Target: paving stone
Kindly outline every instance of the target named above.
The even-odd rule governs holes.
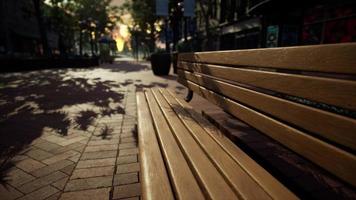
[[[82,153],[86,146],[86,143],[84,144],[77,142],[79,143],[73,143],[76,144],[81,144],[77,146],[72,148],[74,150],[81,153],[81,151]],[[86,140],[84,141],[86,142],[90,139]]]
[[[97,136],[93,135],[90,139],[90,141],[95,141],[110,140],[116,140],[118,141],[119,136],[114,135],[114,134],[111,133],[105,136],[106,137],[101,136]]]
[[[77,167],[78,168],[88,168],[93,167],[110,166],[115,165],[115,158],[105,158],[103,159],[87,160],[82,160],[78,162]]]
[[[134,129],[137,123],[136,124],[136,120],[132,121],[126,121],[128,120],[124,121],[123,126],[122,124],[122,128],[123,130],[128,129],[132,129],[130,130]]]
[[[56,154],[63,153],[70,150],[74,150],[78,152],[82,152],[85,147],[85,145],[87,141],[85,141],[85,144],[80,143],[82,142],[78,142],[68,145],[69,146],[64,146],[53,150],[50,152]]]
[[[136,172],[140,171],[140,167],[139,163],[131,163],[129,164],[118,165],[117,168],[117,172],[115,173],[120,174],[125,173]]]
[[[10,184],[13,186],[17,187],[22,185],[35,179],[33,176],[19,169],[15,169],[17,168],[10,170],[10,172],[6,175],[8,175],[9,183]]]
[[[100,151],[98,152],[91,152],[83,153],[81,157],[81,160],[95,159],[106,158],[111,158],[116,157],[117,153],[117,151]]]
[[[88,146],[85,148],[85,152],[91,152],[104,151],[117,150],[118,146],[117,144],[113,144],[109,145],[100,145]]]
[[[11,161],[16,163],[29,158],[27,155],[18,155],[14,156],[11,160]]]
[[[17,167],[27,172],[31,172],[37,169],[41,168],[45,166],[46,165],[42,163],[33,159],[29,158],[24,160],[23,160],[16,164]]]
[[[103,145],[114,144],[118,144],[118,141],[113,139],[109,139],[111,140],[101,140],[89,141],[88,145]]]
[[[78,153],[78,154],[67,159],[73,162],[78,162],[78,161],[80,158],[81,154]]]
[[[56,171],[61,170],[73,164],[74,163],[68,160],[62,160],[55,163],[49,165],[45,167],[39,169],[33,172],[31,172],[31,174],[37,177],[39,177],[44,176]]]
[[[122,132],[121,128],[115,128],[117,129],[112,130],[111,134],[116,135],[120,135]],[[120,127],[121,125],[121,123],[120,123],[116,126]]]
[[[123,129],[121,135],[125,135],[123,137],[129,137],[127,136],[126,135],[130,134],[132,138],[133,137],[136,136],[134,134],[134,130],[136,129],[132,128],[129,129],[125,128],[127,129]]]
[[[62,194],[60,200],[90,200],[108,200],[110,195],[110,189],[112,188],[102,188],[98,189],[95,189],[78,191],[74,192],[67,192]]]
[[[37,149],[33,149],[26,153],[26,155],[28,155],[30,157],[39,161],[43,160],[52,156],[54,155],[46,151],[36,148]]]
[[[126,164],[131,163],[138,162],[137,155],[130,155],[128,156],[122,156],[118,157],[117,162],[117,164]]]
[[[51,134],[51,135],[46,136],[42,137],[43,139],[47,141],[55,144],[59,144],[60,145],[60,144],[59,143],[67,141],[66,137],[65,139],[64,136],[56,135]],[[61,145],[61,146],[65,146],[63,145]]]
[[[117,143],[119,143],[120,134],[112,134],[111,137],[111,139],[116,140],[117,140]]]
[[[34,148],[33,146],[25,146],[24,148],[23,146],[23,150],[22,148],[18,153],[18,155],[24,155],[25,154]]]
[[[24,195],[22,193],[18,191],[14,188],[9,185],[6,185],[0,184],[0,199],[3,200],[12,200],[20,197]]]
[[[47,141],[45,141],[45,140],[40,137],[41,138],[38,138],[32,141],[30,145],[34,145],[39,144]]]
[[[124,126],[131,125],[133,126],[137,124],[137,122],[136,117],[130,117],[132,118],[126,117],[124,121],[123,127]],[[136,103],[135,105],[131,105],[132,109],[131,107],[130,110],[136,110]],[[126,105],[126,108],[130,107],[130,105]]]
[[[134,137],[124,137],[126,138],[121,138],[120,143],[128,143],[137,142],[136,138]]]
[[[66,177],[64,178],[59,180],[54,182],[55,183],[50,184],[60,190],[63,190],[69,178],[70,177]]]
[[[96,127],[97,126],[91,125],[89,125],[86,130],[86,132],[91,133],[89,134],[93,133]]]
[[[67,141],[63,141],[57,144],[64,146],[65,146],[78,142],[83,140],[87,141],[87,138],[83,136],[76,136],[76,137],[69,139],[65,140]]]
[[[113,175],[114,171],[114,166],[110,166],[108,167],[102,167],[92,168],[78,169],[74,170],[72,176],[71,175],[70,179],[77,179],[93,177],[102,176],[108,176]]]
[[[34,146],[35,146],[42,149],[46,151],[52,151],[56,149],[61,147],[60,145],[45,141],[42,141],[44,142],[34,144]]]
[[[71,175],[75,167],[75,164],[71,164],[73,165],[70,165],[64,168],[60,169],[60,171],[61,171],[67,174],[67,175]]]
[[[141,192],[140,184],[138,183],[134,184],[133,184],[118,186],[114,187],[113,198],[116,199],[132,197],[138,196],[142,193]]]
[[[18,188],[20,191],[25,193],[29,193],[35,190],[50,184],[65,177],[67,177],[67,175],[62,172],[58,171],[51,174],[34,180],[25,184]]]
[[[89,142],[87,140],[83,140],[77,143],[79,143],[85,145]]]
[[[134,173],[120,174],[116,174],[114,177],[114,185],[121,185],[135,183],[139,182],[138,173],[136,172]]]
[[[119,147],[120,150],[123,149],[136,148],[137,147],[137,143],[122,143],[124,144],[120,144]]]
[[[105,132],[105,135],[112,135],[110,134],[114,133],[114,130],[116,133],[116,129],[115,131],[114,127],[109,127],[111,126],[106,127],[100,126],[101,127],[97,127],[94,132],[93,135],[96,136],[101,136],[101,138],[104,134]]]
[[[134,137],[134,134],[131,132],[125,132],[127,133],[122,133],[120,137],[122,138],[133,137]]]
[[[133,148],[129,149],[123,149],[119,151],[119,156],[123,156],[132,155],[138,154],[138,148]]]
[[[61,194],[61,192],[57,192],[59,193],[54,193],[56,194],[49,196],[51,197],[49,197],[44,200],[58,200]]]
[[[47,186],[45,187],[44,187],[31,193],[26,195],[26,196],[21,197],[19,200],[41,200],[45,199],[50,196],[55,194],[55,193],[59,192],[59,190],[51,186]]]
[[[122,129],[122,133],[133,133],[134,129],[134,127],[123,127]]]
[[[106,176],[102,177],[95,177],[91,178],[79,179],[70,180],[67,184],[64,191],[72,191],[81,190],[98,188],[105,187],[110,187],[112,184],[112,176]]]
[[[129,198],[122,198],[119,200],[140,200],[140,197],[131,197]]]
[[[72,150],[69,150],[69,151],[59,154],[47,159],[46,159],[41,162],[48,164],[52,164],[59,161],[64,160],[71,157],[78,155],[81,155],[77,152]]]

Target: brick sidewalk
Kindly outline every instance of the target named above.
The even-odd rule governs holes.
[[[36,72],[13,73],[0,75],[1,84],[0,89],[0,164],[0,199],[37,199],[140,199],[139,171],[136,124],[136,107],[135,90],[147,87],[161,86],[181,90],[173,77],[164,78],[154,77],[147,66],[136,64],[129,68],[113,65],[91,69],[75,70],[47,70]]]
[[[133,89],[126,91],[125,98],[125,114],[118,114],[102,118],[92,128],[91,134],[75,132],[66,136],[61,136],[54,132],[48,131],[40,137],[33,141],[29,147],[23,152],[12,159],[18,163],[8,173],[8,184],[4,185],[0,185],[0,199],[30,199],[74,199],[119,199],[133,197],[133,199],[139,199],[140,192],[139,179],[139,170],[137,140],[135,132],[136,115],[135,95]]]

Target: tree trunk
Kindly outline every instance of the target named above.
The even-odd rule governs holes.
[[[164,25],[165,31],[165,42],[166,46],[165,49],[166,47],[166,52],[169,53],[170,51],[170,42],[168,40],[168,36],[169,38],[168,34],[169,22],[167,17],[165,20],[165,27]]]
[[[80,29],[80,33],[79,46],[79,50],[80,56],[83,56],[83,50],[82,52],[83,48],[83,35],[81,27]]]
[[[41,42],[43,47],[43,51],[45,56],[50,57],[51,55],[51,54],[48,43],[47,34],[45,26],[43,22],[43,18],[41,9],[41,5],[42,1],[40,0],[33,0],[33,2],[35,10],[36,16],[38,23],[39,30],[41,39]]]
[[[150,34],[149,33],[150,40],[148,44],[149,49],[150,53],[153,53],[155,50],[155,42],[156,38],[155,36],[155,32],[156,31],[152,30]],[[154,22],[153,20],[150,24],[150,26],[152,29],[154,29]]]

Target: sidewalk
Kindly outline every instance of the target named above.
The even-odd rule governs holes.
[[[186,89],[177,83],[173,75],[158,77],[153,75],[147,63],[140,63],[129,61],[121,61],[116,64],[99,66],[95,68],[83,69],[60,69],[18,73],[0,74],[0,164],[0,199],[121,199],[140,199],[139,170],[136,125],[136,106],[135,91],[158,86],[168,88],[180,95],[185,95]]]

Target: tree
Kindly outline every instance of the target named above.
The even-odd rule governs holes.
[[[160,18],[155,15],[155,0],[132,0],[130,1],[126,1],[121,8],[122,12],[127,12],[131,14],[133,21],[133,25],[129,29],[133,36],[139,37],[139,40],[148,46],[150,52],[153,52],[155,49],[155,42],[160,32],[160,28],[157,28],[159,25]]]
[[[82,48],[82,40],[86,43],[90,43],[92,50],[97,49],[96,40],[100,37],[109,34],[112,29],[113,29],[118,18],[117,14],[118,8],[114,6],[111,6],[111,0],[46,0],[49,5],[45,11],[46,18],[48,19],[51,30],[57,33],[58,37],[58,44],[61,55],[66,55],[67,51],[73,48],[76,42],[75,33],[79,33],[80,37],[79,42]],[[82,32],[86,33],[83,36]]]
[[[44,3],[40,0],[33,0],[33,2],[35,10],[36,16],[38,23],[39,30],[41,39],[41,41],[44,53],[45,56],[49,56],[51,55],[50,50],[48,43],[47,32],[46,28],[44,24],[42,9],[42,4]]]
[[[44,10],[44,15],[47,20],[48,28],[58,34],[58,39],[57,43],[60,51],[61,56],[66,56],[69,50],[74,46],[75,42],[75,32],[78,30],[77,25],[77,21],[74,13],[75,11],[75,2],[72,0],[49,0],[50,5],[47,5]]]
[[[110,5],[112,0],[100,0],[102,1],[94,0],[77,0],[76,14],[78,19],[78,21],[82,23],[82,29],[88,33],[91,48],[93,53],[94,46],[97,52],[97,41],[98,37],[102,37],[109,34],[115,26],[119,18],[117,14],[118,12],[118,8]]]

